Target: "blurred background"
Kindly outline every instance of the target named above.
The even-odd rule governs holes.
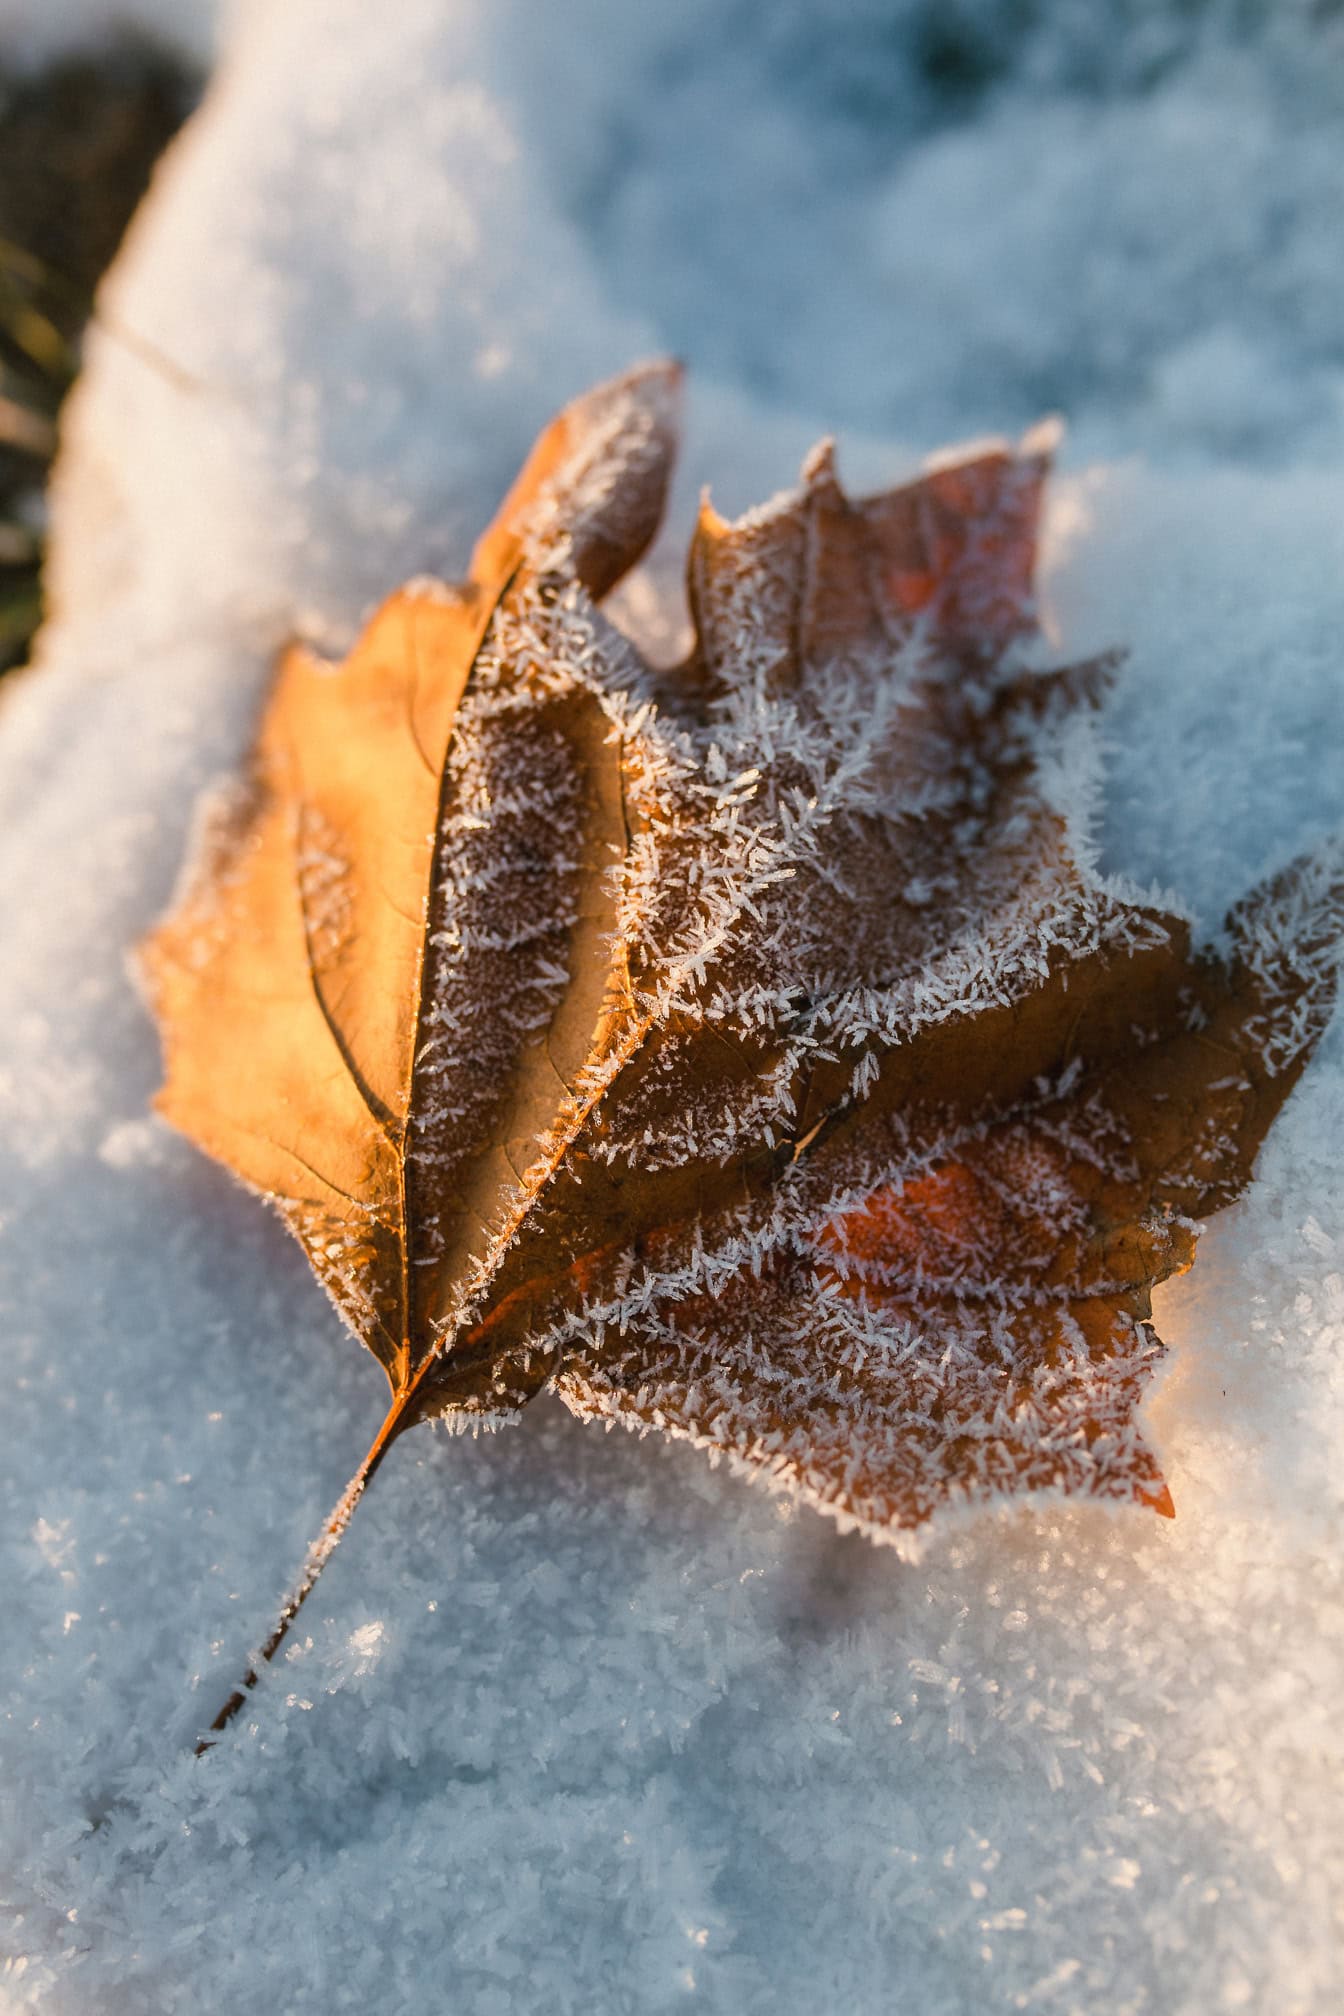
[[[101,30],[91,16],[86,36],[76,35],[74,51],[24,58],[23,36],[0,39],[0,672],[23,659],[40,618],[45,478],[55,447],[57,410],[78,368],[81,334],[92,310],[94,291],[145,191],[154,162],[199,95],[203,76],[187,52],[143,30],[115,26]]]
[[[492,8],[442,5],[440,45],[470,44],[470,63],[517,131],[541,136],[547,194],[600,277],[606,308],[650,328],[696,370],[783,411],[808,410],[861,434],[932,443],[1063,411],[1087,454],[1160,450],[1265,463],[1332,457],[1344,426],[1344,264],[1337,255],[1344,179],[1344,11],[1339,0],[797,0],[683,0],[675,9],[584,0],[540,13],[530,0],[496,0]],[[201,91],[215,50],[262,26],[267,10],[245,0],[0,0],[0,659],[21,657],[38,609],[42,471],[96,285],[145,186],[154,160]],[[406,149],[434,154],[434,92],[449,73],[405,82]],[[315,55],[323,10],[305,8]]]

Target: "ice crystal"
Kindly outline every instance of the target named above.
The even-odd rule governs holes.
[[[828,443],[807,459],[799,485],[730,525],[704,504],[689,560],[694,649],[681,666],[649,666],[596,605],[653,534],[672,450],[676,372],[654,365],[586,395],[544,434],[456,591],[416,583],[387,604],[344,669],[287,660],[263,726],[252,793],[149,955],[169,1053],[165,1110],[278,1203],[338,1307],[389,1370],[393,1405],[370,1460],[417,1418],[499,1418],[549,1384],[577,1413],[680,1433],[880,1538],[915,1545],[937,1512],[1028,1489],[1170,1504],[1135,1413],[1160,1345],[1149,1324],[1151,1286],[1190,1262],[1194,1220],[1234,1195],[1329,1009],[1344,879],[1334,854],[1296,864],[1232,915],[1227,958],[1191,957],[1185,920],[1092,868],[1090,718],[1113,661],[1043,669],[1032,662],[1034,544],[1051,443],[1041,434],[942,460],[912,485],[855,502],[842,491]],[[258,1059],[254,1004],[260,988],[273,1009]]]

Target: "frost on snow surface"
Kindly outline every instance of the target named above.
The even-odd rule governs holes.
[[[211,98],[175,148],[115,276],[66,432],[44,664],[0,696],[3,1480],[4,2008],[109,2012],[342,2009],[848,2011],[1325,2012],[1339,2005],[1344,1884],[1344,1485],[1344,1043],[1337,1020],[1273,1132],[1248,1197],[1204,1231],[1197,1271],[1155,1297],[1173,1370],[1145,1414],[1179,1517],[1039,1507],[963,1526],[909,1565],[756,1492],[685,1447],[596,1434],[544,1399],[507,1436],[406,1439],[380,1476],[290,1646],[215,1752],[188,1754],[374,1425],[383,1397],[274,1219],[146,1113],[160,1061],[125,955],[169,899],[199,790],[237,765],[275,649],[293,632],[339,649],[369,603],[412,573],[455,573],[540,421],[574,391],[642,353],[680,347],[696,370],[687,466],[665,545],[619,597],[619,618],[668,658],[681,623],[673,588],[700,481],[730,513],[789,480],[808,441],[839,421],[852,482],[891,481],[938,442],[1064,410],[1073,430],[1047,520],[1044,608],[1061,658],[1129,645],[1105,709],[1102,776],[1066,751],[1060,793],[1100,793],[1099,869],[1177,893],[1209,932],[1233,898],[1340,824],[1344,284],[1334,252],[1344,70],[1337,13],[1307,5],[792,6],[418,5],[374,11],[337,1],[230,12]]]

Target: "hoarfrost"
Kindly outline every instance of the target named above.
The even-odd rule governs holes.
[[[1075,446],[1053,509],[1047,596],[1062,655],[1132,646],[1109,700],[1100,865],[1179,889],[1210,931],[1230,900],[1340,821],[1339,21],[1327,8],[1222,6],[725,8],[353,6],[238,9],[213,99],[179,146],[119,274],[66,435],[45,668],[4,697],[4,1130],[6,1802],[7,2004],[110,2016],[241,2007],[588,2011],[715,2010],[1013,2010],[1333,2015],[1341,1995],[1344,1331],[1340,1249],[1344,1049],[1337,1023],[1264,1152],[1248,1199],[1204,1232],[1198,1271],[1160,1299],[1176,1371],[1149,1413],[1179,1508],[1175,1524],[1062,1506],[965,1527],[911,1568],[743,1488],[686,1448],[589,1435],[544,1401],[509,1436],[402,1445],[324,1582],[300,1661],[268,1677],[235,1743],[196,1766],[185,1753],[380,1406],[287,1240],[216,1171],[142,1118],[158,1065],[123,952],[168,898],[197,789],[237,763],[272,652],[296,627],[335,645],[392,581],[428,568],[452,575],[539,421],[574,389],[642,352],[683,347],[699,370],[685,499],[707,478],[734,506],[774,489],[822,427],[845,422],[847,466],[885,482],[909,449],[1067,409]],[[629,593],[650,632],[673,634],[686,505],[660,564]],[[102,10],[67,4],[5,13],[34,43]],[[383,1622],[379,1665],[355,1682],[351,1637]],[[827,1321],[861,1327],[859,1299],[831,1296]]]

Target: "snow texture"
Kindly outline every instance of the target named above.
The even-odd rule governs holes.
[[[253,4],[227,17],[212,95],[177,145],[113,278],[65,432],[44,662],[1,694],[0,1281],[6,1384],[3,1561],[5,2011],[455,2010],[471,2016],[575,2010],[1205,2012],[1333,2012],[1344,1987],[1344,1570],[1344,1045],[1338,1019],[1270,1138],[1248,1198],[1205,1230],[1195,1271],[1155,1299],[1175,1369],[1147,1414],[1179,1512],[1175,1522],[1049,1506],[965,1525],[911,1566],[754,1491],[688,1448],[595,1433],[546,1400],[494,1438],[407,1437],[379,1477],[286,1653],[215,1752],[189,1755],[378,1421],[382,1380],[340,1328],[280,1225],[146,1112],[159,1058],[125,955],[171,894],[198,791],[238,762],[275,647],[296,630],[338,649],[371,601],[411,573],[455,570],[548,412],[634,355],[678,347],[693,366],[692,435],[666,541],[619,605],[650,646],[679,630],[675,585],[699,483],[729,512],[787,482],[813,438],[838,423],[851,487],[892,479],[939,442],[1062,410],[1073,428],[1049,520],[1045,604],[1062,656],[1131,646],[1107,707],[1100,866],[1176,892],[1208,930],[1243,889],[1343,822],[1344,284],[1337,256],[1342,16],[1316,4],[688,4]],[[4,12],[12,38],[98,21],[88,6]]]

